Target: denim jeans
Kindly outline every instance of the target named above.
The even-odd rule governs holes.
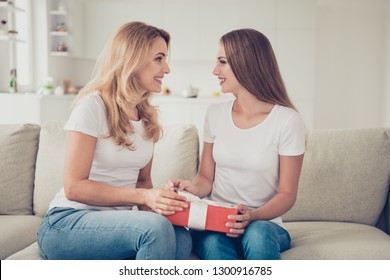
[[[158,260],[163,259],[187,259],[191,253],[192,241],[189,232],[183,227],[175,227],[163,216],[156,213],[144,211],[118,210],[108,211],[78,210],[71,208],[53,208],[46,215],[42,222],[38,231],[38,242],[41,256],[45,259],[61,259],[65,260],[78,259],[92,260],[97,259],[105,260],[124,259]]]
[[[194,252],[202,259],[211,260],[233,260],[237,259],[258,260],[271,260],[280,259],[281,257],[280,253],[290,248],[290,235],[285,229],[275,223],[268,221],[263,221],[259,220],[251,223],[247,226],[243,235],[236,238],[229,237],[224,233],[208,231],[199,231],[191,230],[193,241]]]

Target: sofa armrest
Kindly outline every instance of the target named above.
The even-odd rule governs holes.
[[[387,200],[383,210],[380,216],[376,225],[378,228],[384,231],[388,234],[390,235],[390,186],[389,184],[387,196]]]

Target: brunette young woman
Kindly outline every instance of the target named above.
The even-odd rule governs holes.
[[[261,32],[251,29],[240,29],[225,34],[220,40],[217,63],[213,72],[219,79],[222,92],[234,94],[235,99],[210,106],[205,119],[204,132],[204,142],[199,171],[192,181],[173,179],[167,183],[169,187],[188,191],[200,197],[207,197],[211,200],[235,204],[239,214],[227,217],[233,221],[226,224],[231,229],[228,234],[209,231],[192,231],[194,252],[202,259],[280,259],[283,251],[290,248],[290,237],[282,222],[281,216],[291,208],[296,200],[298,184],[305,150],[306,129],[304,123],[289,97],[283,82],[273,50],[269,41]]]

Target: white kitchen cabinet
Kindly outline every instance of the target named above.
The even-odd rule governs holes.
[[[68,94],[60,96],[52,95],[38,95],[34,93],[18,93],[14,94],[6,93],[0,93],[0,123],[4,124],[17,123],[33,123],[42,124],[50,120],[66,121],[71,111],[71,106],[76,95],[72,94]],[[184,123],[194,124],[197,128],[201,140],[202,138],[204,121],[205,115],[210,104],[224,102],[234,97],[230,94],[217,97],[205,97],[189,98],[178,96],[167,96],[157,95],[152,98],[151,103],[158,106],[159,110],[159,117],[160,123],[164,125]]]
[[[218,97],[205,97],[201,96],[196,98],[189,98],[178,96],[168,96],[156,95],[152,100],[152,104],[159,106],[159,114],[160,124],[165,125],[183,123],[189,123],[193,124],[197,127],[201,146],[202,148],[203,138],[203,131],[205,115],[210,104],[225,102],[235,97],[231,94],[225,94]],[[297,107],[306,125],[310,130],[313,126],[313,106],[311,100],[298,100],[293,102]]]
[[[0,93],[0,123],[4,124],[27,123],[31,123],[42,124],[49,120],[66,121],[68,118],[71,111],[71,105],[76,95],[71,94],[62,96],[50,95],[45,96],[32,93]]]
[[[203,136],[203,132],[204,120],[207,110],[210,104],[229,101],[227,100],[234,98],[232,94],[225,95],[216,97],[205,97],[189,98],[177,96],[168,96],[156,95],[152,100],[152,104],[159,106],[159,120],[162,125],[166,125],[183,123],[188,124],[188,123],[193,124],[197,127],[200,140],[200,143],[202,143]]]

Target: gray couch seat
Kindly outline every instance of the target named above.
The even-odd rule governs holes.
[[[319,259],[342,260],[368,260],[375,259],[390,260],[390,196],[389,192],[390,168],[390,128],[371,128],[366,129],[324,130],[310,132],[299,184],[297,200],[294,206],[283,217],[284,224],[292,238],[291,249],[282,253],[282,260],[304,260]],[[40,259],[36,239],[37,228],[48,207],[51,200],[62,185],[62,177],[66,137],[63,127],[64,123],[50,122],[41,127],[36,125],[0,125],[0,207],[0,259],[14,260],[18,259],[31,260]],[[164,127],[164,137],[156,144],[152,173],[152,179],[156,187],[162,187],[169,178],[176,177],[191,179],[197,172],[199,157],[199,141],[196,126],[183,124]],[[197,258],[192,254],[191,259]]]

